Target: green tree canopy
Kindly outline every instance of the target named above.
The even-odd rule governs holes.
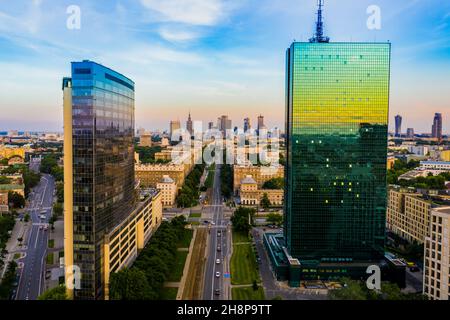
[[[60,286],[50,289],[45,292],[40,296],[39,295],[38,300],[60,300],[58,301],[64,300],[68,300],[68,298],[66,292],[66,288],[64,285],[60,285]]]

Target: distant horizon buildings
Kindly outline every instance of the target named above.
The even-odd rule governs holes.
[[[407,138],[410,138],[411,139],[415,137],[415,135],[414,128],[407,128]]]
[[[172,137],[175,132],[180,129],[181,129],[181,122],[178,120],[172,120],[171,122],[170,120],[169,135],[169,139],[172,140]]]

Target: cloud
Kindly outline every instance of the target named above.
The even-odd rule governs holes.
[[[197,32],[189,31],[185,30],[181,30],[167,27],[161,27],[158,32],[161,37],[166,40],[170,42],[185,42],[193,40],[199,37],[201,35]]]
[[[145,0],[141,0],[141,3],[147,8],[157,13],[161,16],[163,21],[177,22],[182,23],[203,26],[212,26],[217,24],[224,16],[227,10],[224,0]]]
[[[176,63],[182,65],[195,65],[205,63],[202,57],[194,53],[174,50],[162,46],[154,45],[139,45],[139,46],[128,48],[127,52],[114,52],[103,55],[103,59],[114,61],[118,59],[121,61],[141,65],[147,65],[162,62]]]

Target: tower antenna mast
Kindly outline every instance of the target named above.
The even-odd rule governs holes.
[[[323,19],[322,15],[324,3],[324,0],[318,0],[318,9],[317,16],[316,29],[314,37],[309,40],[312,43],[327,43],[330,41],[329,37],[325,37],[324,35],[323,24]]]

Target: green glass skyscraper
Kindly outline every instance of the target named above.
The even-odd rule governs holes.
[[[323,36],[320,6],[317,33],[308,43],[294,42],[287,51],[286,87],[286,143],[287,151],[285,205],[285,238],[287,250],[291,258],[298,259],[300,279],[325,279],[358,274],[369,265],[381,260],[384,254],[386,198],[386,181],[390,64],[390,43],[329,43],[329,39]]]

